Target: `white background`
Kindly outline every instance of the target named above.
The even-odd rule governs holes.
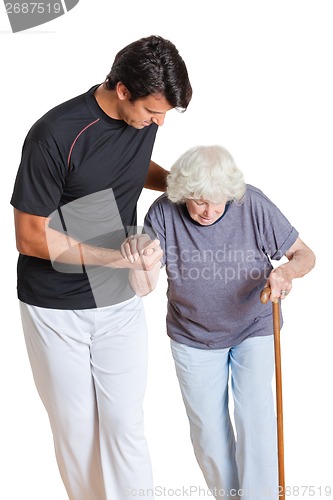
[[[16,252],[10,199],[23,141],[31,125],[47,110],[101,82],[109,71],[116,52],[125,45],[143,36],[159,34],[174,42],[186,62],[194,91],[193,99],[185,115],[171,110],[157,136],[153,159],[166,168],[186,149],[196,144],[221,144],[231,152],[247,181],[262,189],[282,210],[317,256],[317,266],[308,276],[294,282],[293,292],[284,303],[285,324],[282,334],[286,483],[292,487],[314,487],[315,497],[302,488],[290,496],[297,498],[324,498],[324,486],[333,486],[332,447],[332,319],[331,292],[332,206],[333,36],[332,1],[262,0],[211,1],[195,2],[187,0],[147,1],[82,0],[69,14],[40,27],[12,35],[3,5],[0,12],[1,76],[1,218],[3,226],[0,250],[2,268],[1,307],[2,311],[0,447],[1,469],[0,497],[9,500],[63,500],[67,498],[58,474],[47,416],[34,387],[23,339],[16,296]],[[159,497],[169,498],[180,497],[180,488],[187,488],[188,497],[195,500],[209,496],[191,448],[187,420],[181,399],[165,330],[165,279],[162,275],[156,291],[145,300],[150,332],[149,380],[145,405],[146,427]],[[157,193],[144,190],[139,205],[139,223]]]

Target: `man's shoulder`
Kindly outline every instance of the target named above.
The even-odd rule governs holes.
[[[28,133],[28,138],[43,141],[43,138],[47,137],[55,133],[72,126],[73,121],[77,123],[81,121],[84,122],[92,118],[89,108],[86,105],[87,96],[91,93],[92,89],[90,90],[67,100],[53,107],[38,119],[33,125]]]

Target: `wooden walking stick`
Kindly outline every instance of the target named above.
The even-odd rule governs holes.
[[[278,456],[278,473],[279,485],[278,498],[285,500],[285,484],[284,461],[284,447],[283,424],[283,413],[282,390],[281,354],[280,339],[280,309],[279,300],[272,302],[274,338],[275,364],[276,395],[277,428]],[[268,286],[261,291],[260,300],[264,305],[268,302],[271,290]]]

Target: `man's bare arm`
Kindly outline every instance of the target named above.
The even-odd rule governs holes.
[[[48,260],[75,265],[96,265],[118,268],[142,269],[142,264],[148,269],[152,269],[158,260],[154,254],[143,256],[142,259],[131,263],[128,259],[123,258],[119,250],[97,247],[80,242],[65,234],[49,228],[49,219],[47,218],[30,214],[14,209],[16,240],[16,244],[18,251],[22,254]]]
[[[144,187],[148,189],[160,191],[166,191],[166,179],[169,173],[169,172],[154,162],[150,161],[149,171],[146,179]]]

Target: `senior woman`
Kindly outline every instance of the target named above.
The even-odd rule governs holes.
[[[243,176],[228,151],[220,146],[198,146],[190,149],[181,156],[171,169],[167,191],[154,202],[146,216],[145,223],[146,232],[156,235],[164,252],[163,260],[148,271],[130,271],[130,283],[138,295],[145,295],[155,287],[161,265],[165,265],[168,278],[168,305],[166,322],[178,378],[190,426],[190,432],[196,458],[214,498],[245,498],[249,500],[264,500],[277,497],[278,488],[277,469],[276,422],[271,382],[274,370],[274,357],[271,306],[261,304],[259,297],[261,289],[268,284],[271,288],[271,299],[285,298],[292,288],[292,280],[306,274],[314,267],[315,255],[300,239],[296,230],[276,206],[258,188],[245,184]],[[146,244],[147,235],[127,240],[122,249],[123,255],[130,259],[140,258]],[[229,411],[229,374],[233,396],[236,439]],[[270,260],[280,260],[284,255],[288,259],[274,270]]]

